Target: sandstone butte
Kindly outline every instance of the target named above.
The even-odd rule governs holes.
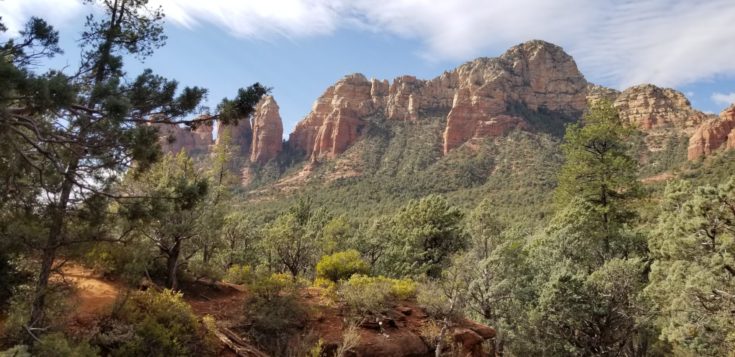
[[[717,118],[693,109],[686,97],[678,91],[647,84],[631,87],[621,92],[587,82],[571,56],[565,53],[561,47],[539,40],[534,40],[513,47],[497,58],[478,58],[430,80],[423,80],[410,76],[397,77],[393,81],[368,79],[361,74],[347,75],[328,88],[314,103],[311,110],[290,135],[287,145],[302,152],[313,162],[335,158],[358,140],[370,117],[382,117],[388,120],[419,121],[438,116],[447,118],[441,145],[445,154],[473,139],[502,136],[513,130],[533,130],[529,122],[512,110],[520,106],[532,112],[554,113],[579,120],[590,102],[607,99],[619,110],[621,118],[644,132],[646,148],[653,152],[662,150],[670,138],[690,137],[689,158],[693,159],[710,153],[718,148],[735,146],[735,134],[731,135],[734,118],[732,106]],[[251,122],[246,120],[230,128],[234,144],[239,146],[241,156],[253,163],[263,164],[276,157],[282,149],[283,125],[275,99],[267,95],[258,105]],[[212,144],[211,128],[201,127],[194,131],[170,127],[162,129],[164,149],[173,152],[183,149],[190,153],[206,153]]]

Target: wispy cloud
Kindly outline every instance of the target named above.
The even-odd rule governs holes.
[[[235,36],[271,40],[328,35],[340,30],[357,28],[414,39],[424,44],[424,57],[437,59],[468,60],[476,56],[494,54],[511,45],[536,38],[560,44],[575,58],[585,74],[591,79],[621,87],[647,82],[668,86],[677,86],[721,75],[735,74],[735,46],[729,45],[735,36],[735,3],[731,0],[692,1],[688,0],[602,0],[598,1],[576,0],[456,0],[452,1],[410,0],[375,1],[367,0],[151,0],[151,4],[163,6],[171,23],[191,28],[202,26],[219,26]],[[34,8],[45,7],[40,0],[0,0],[0,13],[14,22]],[[56,9],[64,7],[72,11],[78,7],[58,5],[54,0],[53,11],[46,11],[46,15],[57,16]],[[71,4],[79,0],[62,0]],[[15,24],[5,20],[12,29]]]
[[[729,93],[721,93],[715,92],[717,93],[713,93],[711,97],[712,101],[718,104],[725,105],[730,105],[734,103],[735,103],[735,92]]]
[[[83,14],[83,3],[78,0],[60,0],[51,2],[40,0],[0,0],[0,14],[2,21],[8,28],[11,34],[15,34],[22,29],[28,19],[33,16],[40,17],[44,19],[53,25],[58,26],[80,18]]]

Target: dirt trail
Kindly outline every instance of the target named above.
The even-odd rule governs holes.
[[[640,180],[642,184],[649,184],[656,183],[664,181],[668,181],[676,176],[670,172],[665,172],[656,175],[647,177]]]
[[[53,278],[63,280],[74,285],[75,289],[73,300],[77,316],[81,318],[87,318],[101,315],[109,312],[120,293],[125,291],[126,287],[118,282],[106,280],[91,269],[71,263],[64,266],[61,274]],[[183,286],[184,299],[190,304],[197,315],[211,315],[219,318],[230,317],[233,312],[242,309],[245,293],[242,287],[234,284],[220,283],[212,285],[198,282]]]
[[[67,264],[62,269],[62,274],[54,277],[57,279],[61,279],[74,285],[76,289],[74,294],[73,301],[75,305],[76,317],[82,319],[90,318],[104,314],[110,311],[119,293],[124,290],[124,286],[116,282],[105,280],[91,269],[75,264]]]

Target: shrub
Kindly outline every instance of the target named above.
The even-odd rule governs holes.
[[[291,276],[286,274],[256,274],[250,287],[252,294],[246,305],[246,313],[251,323],[250,334],[260,346],[274,355],[284,355],[289,339],[305,325],[305,310],[296,297],[296,285]]]
[[[409,279],[389,279],[391,283],[391,293],[397,298],[401,300],[406,300],[415,297],[417,292],[417,285],[413,280]]]
[[[391,299],[404,300],[414,297],[416,294],[416,283],[410,279],[392,279],[381,276],[375,277],[371,277],[359,274],[355,274],[351,278],[340,285],[338,292],[339,297],[350,307],[360,312],[376,312],[384,308]]]
[[[361,313],[370,312],[378,312],[385,308],[391,295],[391,286],[390,282],[384,279],[357,274],[341,284],[338,293],[339,297],[351,308]]]
[[[354,353],[353,349],[358,346],[360,342],[360,338],[359,329],[356,325],[350,323],[345,329],[340,342],[334,355],[337,357],[342,357],[350,355]]]
[[[442,318],[450,315],[452,312],[450,308],[450,302],[446,295],[442,294],[439,288],[433,284],[422,284],[418,290],[417,295],[417,302],[424,310],[428,315],[437,318]]]
[[[24,326],[27,326],[30,313],[30,304],[32,300],[33,292],[30,285],[21,285],[16,290],[15,295],[11,298],[7,314],[2,333],[5,340],[9,342],[19,342],[29,336]],[[47,292],[46,305],[44,312],[44,323],[47,329],[46,332],[61,330],[69,320],[73,306],[70,305],[70,297],[72,290],[70,286],[56,282],[50,282],[50,286]]]
[[[348,279],[354,274],[367,274],[369,271],[369,265],[361,258],[360,253],[355,250],[346,250],[348,251],[339,252],[326,256],[322,257],[316,266],[317,277],[325,278],[335,282]]]
[[[207,327],[201,323],[193,312],[189,304],[184,301],[181,294],[168,290],[157,292],[149,290],[135,293],[125,302],[118,314],[121,321],[132,326],[134,332],[133,336],[118,347],[113,349],[111,355],[116,356],[145,355],[150,356],[183,355],[215,355],[215,338]]]
[[[29,349],[27,345],[16,345],[4,351],[0,351],[0,357],[32,357],[32,356],[29,351]]]
[[[235,264],[230,267],[225,274],[223,280],[230,283],[237,284],[247,284],[251,282],[253,277],[253,273],[251,267],[247,265],[241,265]]]
[[[210,262],[206,264],[203,260],[197,259],[190,261],[187,270],[191,275],[194,279],[200,279],[204,278],[213,281],[217,281],[222,280],[226,273],[222,267],[219,264]]]
[[[87,342],[82,342],[76,343],[69,341],[62,333],[53,333],[41,337],[40,340],[35,343],[32,349],[33,355],[39,356],[58,357],[91,357],[98,356],[99,352]]]

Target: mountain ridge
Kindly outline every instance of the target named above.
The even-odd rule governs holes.
[[[434,161],[461,147],[472,149],[481,141],[504,137],[513,131],[546,132],[561,137],[565,123],[579,122],[589,103],[605,99],[611,101],[618,110],[622,119],[640,130],[643,134],[639,156],[645,165],[660,153],[670,150],[673,142],[689,140],[686,154],[676,153],[677,157],[693,159],[708,154],[728,142],[727,120],[706,114],[693,108],[685,95],[678,91],[649,84],[642,84],[619,91],[588,82],[577,67],[575,60],[559,46],[540,40],[532,40],[512,47],[498,57],[480,57],[467,62],[432,79],[426,80],[407,75],[396,77],[393,81],[370,79],[359,73],[346,75],[329,87],[314,103],[311,110],[296,126],[286,142],[282,141],[283,127],[275,98],[268,96],[259,105],[253,117],[234,128],[233,142],[241,148],[245,186],[251,182],[259,167],[278,161],[273,170],[280,172],[270,175],[292,183],[307,180],[320,164],[336,160],[337,168],[329,179],[360,176],[364,173],[358,160],[339,158],[380,123],[397,122],[414,123],[414,128],[432,120],[442,122],[441,136],[431,138],[440,149]],[[199,128],[191,134],[179,133],[186,130],[166,128],[163,136],[182,141],[178,144],[162,139],[164,150],[173,152],[183,149],[196,154],[207,153],[216,142],[204,138],[211,130]],[[301,162],[301,169],[283,176],[295,163]],[[700,129],[705,123],[715,129]]]

